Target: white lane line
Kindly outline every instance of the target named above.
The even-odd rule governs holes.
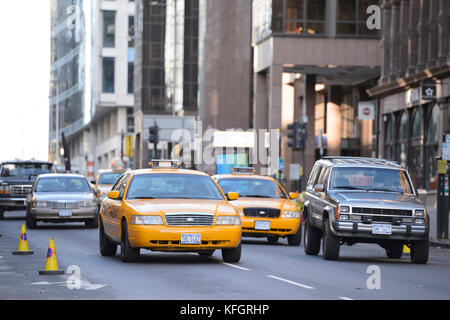
[[[315,289],[315,288],[310,286],[299,283],[286,279],[271,275],[267,275],[267,277],[269,277],[278,280],[294,285],[308,289]]]
[[[346,297],[338,297],[339,299],[344,300],[354,300],[354,299]]]
[[[224,262],[222,262],[220,263],[231,267],[232,267],[242,270],[246,271],[250,271],[251,269],[240,266],[239,266],[232,264]]]

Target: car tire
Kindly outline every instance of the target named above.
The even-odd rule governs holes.
[[[88,228],[98,228],[98,218],[93,218],[95,219],[90,219],[85,221],[85,226]]]
[[[230,263],[235,262],[239,262],[239,261],[241,257],[242,247],[240,242],[239,244],[236,248],[226,249],[222,249],[222,257],[224,262]]]
[[[300,224],[296,233],[292,235],[289,235],[287,238],[289,246],[298,246],[301,244],[302,234],[302,225]]]
[[[403,253],[403,243],[396,243],[389,246],[386,249],[385,248],[387,257],[391,259],[399,259],[402,257]]]
[[[4,218],[4,211],[6,211],[2,208],[0,208],[0,220],[3,220]]]
[[[267,239],[270,244],[274,244],[278,242],[279,238],[279,236],[268,236]]]
[[[320,230],[312,226],[311,225],[308,219],[305,219],[305,229],[303,233],[304,239],[303,238],[304,244],[304,250],[305,254],[310,255],[316,255],[320,252],[321,242],[321,234]]]
[[[121,260],[124,262],[134,262],[138,260],[139,258],[140,252],[140,248],[132,248],[130,244],[128,238],[127,224],[125,220],[122,224],[122,228],[121,247]]]
[[[203,250],[205,251],[201,251],[197,253],[202,257],[209,257],[213,255],[215,251],[216,250]]]
[[[324,223],[323,249],[323,258],[326,260],[337,260],[339,256],[340,250],[340,241],[339,237],[335,236],[331,231],[329,220],[325,220]]]
[[[26,225],[27,229],[35,229],[37,227],[37,223],[35,218],[32,215],[29,209],[29,207],[27,207],[26,214]]]
[[[107,238],[105,233],[104,230],[103,225],[100,225],[99,232],[99,242],[100,252],[102,256],[115,256],[117,249],[117,244],[112,242]]]
[[[424,240],[422,241],[416,241],[412,242],[411,246],[411,250],[410,254],[411,262],[415,264],[426,264],[428,260],[429,252],[429,244],[428,240]]]

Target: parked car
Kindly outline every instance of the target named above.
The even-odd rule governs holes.
[[[38,175],[45,173],[56,173],[56,168],[52,162],[31,160],[15,160],[13,161],[7,161],[0,164],[0,219],[4,219],[4,211],[23,210],[26,208],[27,196],[31,190],[32,186]]]
[[[341,244],[352,245],[358,243],[376,243],[385,249],[387,257],[395,259],[401,258],[404,245],[408,246],[411,252],[410,257],[412,262],[422,264],[426,263],[428,259],[429,243],[429,218],[425,207],[418,195],[427,191],[414,189],[408,172],[395,162],[382,159],[347,157],[325,157],[315,163],[307,184],[305,207],[303,213],[305,221],[304,244],[305,253],[309,255],[316,255],[320,252],[321,241],[323,237],[323,257],[327,260],[338,260]]]
[[[36,228],[38,221],[49,222],[85,222],[86,227],[98,227],[98,207],[96,194],[85,177],[77,174],[43,174],[38,177],[32,188],[31,192],[28,196],[26,218],[26,222],[27,228],[32,229]]]

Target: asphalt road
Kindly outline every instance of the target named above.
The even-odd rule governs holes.
[[[430,248],[430,257],[427,265],[411,265],[408,253],[398,260],[387,259],[384,250],[376,245],[364,244],[341,248],[341,258],[337,261],[326,261],[320,256],[305,256],[302,247],[289,247],[285,239],[281,239],[278,244],[270,245],[263,239],[244,238],[242,257],[240,263],[228,264],[222,262],[220,251],[216,251],[212,257],[205,258],[193,253],[163,253],[141,250],[142,260],[136,263],[122,263],[119,257],[120,246],[116,257],[101,257],[98,246],[98,229],[85,229],[83,224],[38,224],[39,229],[27,231],[30,250],[34,251],[33,255],[20,256],[12,255],[12,251],[17,250],[20,228],[24,221],[25,212],[6,212],[4,220],[0,222],[0,299],[168,299],[207,300],[224,299],[228,300],[291,299],[337,300],[357,299],[450,299],[450,249]],[[80,280],[78,288],[67,287],[67,279],[73,279],[73,275],[43,276],[37,272],[44,269],[49,237],[54,237],[59,269],[68,271],[69,266],[79,266]],[[368,278],[373,281],[374,274],[369,270],[379,270],[379,282],[368,281],[372,284],[379,284],[379,289],[369,289],[367,285]]]

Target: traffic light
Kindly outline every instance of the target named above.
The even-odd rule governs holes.
[[[153,127],[149,127],[149,142],[154,144],[157,145],[159,141],[159,128],[156,123],[155,124]]]
[[[302,150],[305,148],[306,132],[306,124],[304,123],[299,123],[298,121],[294,121],[293,123],[288,125],[287,127],[288,131],[287,135],[289,139],[287,145],[295,150]]]

